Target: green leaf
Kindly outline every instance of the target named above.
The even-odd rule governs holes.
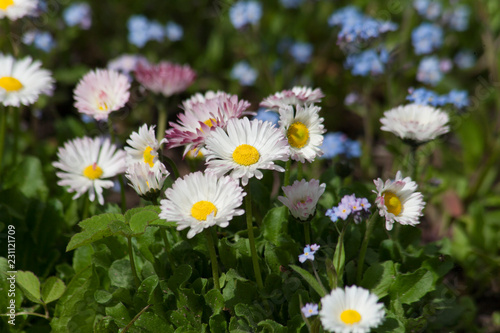
[[[317,292],[319,296],[324,297],[327,293],[321,285],[316,279],[313,275],[304,269],[295,265],[290,265],[291,268],[302,276],[311,287]]]
[[[189,279],[192,273],[192,269],[190,265],[184,264],[175,269],[173,274],[168,280],[168,285],[170,289],[175,290],[184,285]]]
[[[264,333],[286,333],[287,331],[286,327],[285,327],[278,323],[274,321],[268,319],[258,323],[258,326],[263,328],[261,332]]]
[[[395,265],[392,261],[384,261],[386,262],[374,264],[367,269],[363,276],[361,286],[369,290],[374,293],[380,298],[381,298],[387,295],[391,286],[394,282],[396,278],[397,272]]]
[[[335,289],[337,285],[337,273],[335,269],[334,265],[331,259],[329,258],[328,257],[325,261],[326,270],[330,289]]]
[[[345,263],[345,251],[343,241],[340,236],[339,236],[334,255],[333,260],[333,264],[335,268],[336,272],[337,280],[337,284],[341,284],[341,283],[343,279],[343,275]]]
[[[113,235],[114,233],[109,227],[113,221],[124,221],[124,216],[120,214],[108,213],[94,216],[88,219],[82,221],[78,224],[83,230],[79,233],[75,234],[71,239],[65,251],[70,251],[81,246],[92,243],[100,239]]]
[[[145,232],[146,226],[176,226],[176,222],[168,222],[164,220],[160,219],[158,215],[161,211],[160,207],[152,205],[149,206],[136,208],[128,210],[125,214],[125,220],[128,221],[130,228],[134,235],[139,235]]]
[[[279,243],[279,240],[283,230],[287,223],[287,214],[288,208],[285,206],[281,206],[270,209],[265,216],[263,220],[263,234],[264,238],[275,245]]]
[[[227,322],[223,314],[215,314],[210,317],[209,322],[210,332],[227,332]]]
[[[131,320],[131,318],[129,313],[127,309],[123,303],[119,302],[119,303],[112,307],[106,307],[105,309],[106,315],[111,316],[114,320],[117,325],[121,328],[127,326]]]
[[[224,307],[224,299],[220,291],[216,290],[217,289],[213,289],[206,293],[207,294],[203,297],[205,298],[205,302],[209,305],[213,312],[213,314],[217,314],[221,312]]]
[[[66,288],[64,282],[60,279],[56,277],[49,277],[44,283],[42,287],[42,294],[41,292],[42,299],[45,303],[49,303],[58,299],[62,296]]]
[[[402,304],[410,304],[418,301],[429,292],[435,289],[433,282],[433,274],[423,267],[414,272],[397,276],[395,281],[389,289],[390,298],[398,298]]]
[[[94,298],[98,304],[105,304],[109,302],[113,297],[113,294],[105,290],[96,290],[96,291],[94,294]]]
[[[4,188],[16,188],[28,198],[36,197],[37,198],[45,198],[48,193],[48,189],[46,185],[41,161],[37,158],[32,156],[25,156],[20,163],[8,173],[4,179]]]
[[[133,281],[132,270],[130,265],[130,261],[127,259],[120,259],[122,260],[117,260],[112,263],[109,269],[108,274],[112,285],[123,288],[131,288],[133,285]]]
[[[18,271],[16,275],[16,282],[22,290],[25,296],[31,301],[40,304],[42,304],[40,289],[40,282],[37,276],[33,273],[29,271]]]
[[[144,332],[144,330],[149,333],[155,333],[159,332],[166,333],[174,333],[174,328],[166,323],[166,322],[152,312],[145,312],[134,322],[134,326],[143,329],[139,332]]]
[[[142,300],[141,308],[148,304],[152,304],[154,295],[153,294],[155,289],[158,285],[159,279],[157,275],[152,275],[147,278],[143,280],[137,291],[136,295],[134,297],[134,304]]]

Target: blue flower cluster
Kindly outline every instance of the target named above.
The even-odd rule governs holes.
[[[325,215],[329,217],[332,222],[336,222],[340,218],[346,221],[350,215],[352,215],[355,223],[358,223],[367,218],[370,214],[370,210],[371,205],[366,198],[357,198],[354,193],[351,195],[345,195],[341,200],[338,206],[328,209]]]
[[[361,53],[351,54],[347,56],[346,61],[344,65],[347,69],[350,69],[352,74],[358,76],[378,75],[384,73],[385,68],[385,64],[388,62],[389,56],[387,49],[385,47],[381,47],[379,51],[373,49],[369,49],[362,52]]]
[[[455,64],[461,69],[467,69],[471,68],[475,65],[476,61],[476,58],[473,52],[469,50],[463,50],[461,51],[460,51],[455,55],[454,60]]]
[[[418,88],[416,89],[410,88],[409,92],[410,94],[405,98],[409,101],[418,104],[424,105],[439,106],[443,106],[447,104],[451,104],[460,109],[465,107],[469,104],[469,100],[467,91],[457,90],[452,90],[447,94],[440,95],[433,91],[423,88]]]
[[[310,62],[313,51],[313,47],[312,44],[308,43],[300,42],[296,42],[290,46],[290,53],[297,63],[305,64]]]
[[[266,108],[259,108],[256,115],[253,119],[259,119],[259,120],[271,122],[273,125],[278,126],[279,116],[280,115],[276,112],[272,111],[266,111]]]
[[[231,78],[239,81],[241,85],[245,86],[249,86],[253,85],[258,75],[257,71],[253,68],[245,61],[241,61],[235,64],[230,74]]]
[[[129,31],[128,38],[129,42],[134,45],[141,48],[149,41],[154,40],[160,42],[166,38],[172,41],[177,41],[183,38],[183,28],[174,22],[169,22],[164,26],[156,21],[150,21],[145,16],[139,15],[135,15],[130,17],[127,23],[128,31]]]
[[[300,255],[299,256],[299,260],[302,264],[303,263],[307,260],[309,260],[314,261],[315,257],[314,256],[315,252],[320,248],[320,245],[314,244],[310,245],[306,245],[306,246],[304,249],[304,253]]]
[[[331,159],[339,155],[344,155],[348,158],[359,158],[361,155],[361,147],[359,142],[355,140],[350,140],[344,133],[338,132],[330,132],[326,134],[325,133],[321,149],[323,152],[322,159]]]
[[[442,46],[443,38],[443,31],[441,27],[435,24],[424,22],[412,31],[412,42],[416,55],[424,54],[428,54]]]
[[[417,80],[420,82],[432,85],[433,86],[440,82],[443,76],[443,73],[441,69],[439,57],[435,56],[426,57],[422,58],[418,67],[417,76]]]
[[[458,31],[466,31],[469,25],[470,10],[468,6],[464,5],[460,5],[455,7],[450,11],[446,12],[444,16],[444,20],[451,29]]]
[[[33,30],[25,33],[22,38],[22,42],[27,45],[32,45],[36,48],[45,52],[50,52],[56,45],[53,36],[48,32],[42,32],[37,30]]]
[[[399,27],[395,23],[388,21],[382,21],[363,14],[356,6],[347,6],[336,11],[329,17],[328,24],[331,26],[339,26],[341,30],[338,34],[338,42],[341,43],[343,42],[350,43],[357,41],[362,41],[377,37],[381,34],[391,31],[395,31]]]
[[[297,8],[305,1],[303,0],[280,0],[280,3],[286,8]]]
[[[433,21],[440,17],[440,16],[442,12],[442,7],[441,3],[433,0],[414,0],[413,3],[414,8],[417,10],[418,14],[425,18],[426,19]]]
[[[236,29],[240,29],[249,24],[255,25],[259,22],[262,15],[262,6],[260,2],[256,1],[239,1],[232,6],[229,11],[229,15],[231,22]]]
[[[63,15],[64,20],[68,26],[79,26],[83,29],[86,30],[90,28],[92,23],[91,14],[91,9],[89,4],[84,2],[78,2],[80,3],[75,3],[70,6],[64,10]]]

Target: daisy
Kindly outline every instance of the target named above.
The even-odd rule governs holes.
[[[6,106],[11,106],[30,105],[36,102],[40,94],[45,94],[50,95],[53,90],[53,85],[54,81],[49,71],[41,68],[41,62],[37,61],[33,61],[30,57],[17,61],[11,55],[4,55],[0,53],[0,103]]]
[[[119,149],[107,139],[83,137],[65,143],[64,146],[59,148],[57,154],[59,161],[53,163],[53,166],[63,171],[55,173],[61,180],[56,183],[61,186],[69,186],[68,193],[76,192],[72,199],[76,199],[86,192],[88,192],[90,201],[94,201],[96,193],[98,198],[98,202],[103,206],[104,202],[102,193],[104,188],[110,188],[114,185],[113,181],[106,179],[126,171],[125,151]]]
[[[322,184],[320,185],[318,180],[313,179],[307,182],[303,178],[300,182],[297,180],[290,186],[282,187],[285,197],[279,195],[278,200],[287,206],[293,216],[298,219],[305,221],[314,214],[318,200],[325,191],[326,184]]]
[[[74,106],[82,113],[92,116],[97,120],[107,120],[109,113],[118,110],[124,106],[129,99],[130,93],[129,94],[130,84],[126,75],[120,73],[112,70],[101,69],[97,69],[86,74],[79,82],[74,91],[74,95],[75,101]]]
[[[34,13],[36,9],[38,4],[38,0],[0,0],[0,20],[6,17],[11,20],[17,20],[17,19]]]
[[[125,177],[130,181],[129,185],[144,199],[154,202],[160,194],[160,191],[163,186],[165,180],[169,174],[164,165],[158,162],[155,167],[151,168],[147,163],[139,162],[128,164],[128,166]]]
[[[320,108],[313,105],[308,105],[304,106],[296,105],[295,110],[293,106],[287,106],[279,109],[280,117],[280,128],[288,140],[290,147],[291,159],[304,163],[305,161],[312,162],[317,156],[321,156],[323,153],[320,148],[323,142],[324,127],[322,123],[324,119],[319,117]]]
[[[151,168],[158,164],[161,164],[158,159],[158,150],[160,149],[160,145],[167,141],[164,139],[159,142],[156,139],[155,134],[154,125],[149,127],[145,124],[139,128],[138,132],[132,132],[129,139],[126,141],[129,146],[124,148],[127,153],[127,163],[131,164],[139,162],[146,164]]]
[[[146,88],[156,93],[161,93],[167,97],[181,92],[187,89],[192,83],[196,77],[196,74],[189,66],[185,65],[184,66],[164,61],[156,65],[145,62],[138,62],[135,72],[136,79]]]
[[[185,112],[178,115],[178,123],[170,122],[171,129],[166,131],[166,136],[168,139],[168,148],[185,146],[184,157],[191,150],[197,151],[205,144],[205,140],[216,127],[225,128],[228,120],[234,118],[238,118],[245,114],[250,113],[245,111],[251,104],[245,100],[238,100],[238,96],[219,92],[215,93],[209,92],[204,95],[198,94],[183,103]]]
[[[391,132],[398,136],[402,139],[407,140],[415,144],[420,144],[434,139],[438,136],[449,132],[449,125],[448,127],[449,118],[448,114],[440,110],[430,106],[415,104],[407,104],[409,105],[400,106],[385,112],[383,117],[379,120],[384,125],[380,129]]]
[[[259,180],[264,176],[260,169],[268,169],[283,172],[284,168],[274,164],[275,160],[287,161],[289,157],[289,149],[286,139],[280,131],[268,122],[263,122],[259,120],[255,120],[249,121],[247,117],[240,119],[229,119],[226,130],[218,127],[213,130],[210,136],[206,137],[206,147],[208,151],[206,157],[207,171],[213,172],[220,176],[230,172],[230,176],[236,179],[241,177],[243,186],[247,186],[249,178],[255,177]]]
[[[321,299],[321,310],[319,311],[320,319],[324,329],[330,332],[341,333],[367,333],[382,323],[385,313],[383,304],[378,302],[378,297],[367,290],[356,286],[351,286],[344,289],[338,288],[333,291]]]
[[[166,199],[161,200],[161,211],[159,217],[168,221],[177,221],[177,230],[182,230],[189,227],[190,229],[187,234],[187,238],[192,238],[206,228],[217,225],[223,228],[227,227],[234,216],[239,216],[244,214],[244,209],[237,209],[242,205],[243,198],[246,194],[240,186],[233,180],[227,176],[219,178],[213,173],[194,172],[176,180],[172,187],[166,190]]]
[[[315,103],[320,102],[324,95],[320,88],[313,89],[309,87],[299,87],[297,86],[292,88],[292,90],[285,90],[278,92],[273,95],[269,96],[263,100],[260,104],[260,106],[270,110],[278,111],[282,107],[289,105],[300,105],[311,104]]]
[[[379,214],[385,218],[386,222],[386,229],[391,230],[395,221],[403,225],[410,225],[414,226],[420,223],[419,218],[425,205],[423,199],[423,195],[419,192],[415,192],[417,188],[417,183],[412,181],[410,177],[403,178],[400,171],[398,171],[395,180],[386,180],[385,183],[379,178],[374,181],[376,188],[373,192],[377,193],[376,203],[379,209]]]

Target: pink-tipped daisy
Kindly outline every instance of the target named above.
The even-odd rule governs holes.
[[[420,223],[419,219],[422,215],[422,211],[425,205],[423,200],[423,196],[420,192],[416,192],[417,187],[417,183],[412,181],[410,177],[403,178],[401,172],[398,171],[394,180],[386,180],[385,183],[379,178],[374,181],[376,188],[373,192],[377,193],[376,203],[379,209],[379,214],[385,218],[386,222],[386,229],[391,230],[395,221],[403,225],[410,225],[414,226]]]
[[[285,196],[279,196],[278,200],[287,206],[293,216],[298,219],[305,221],[309,219],[315,211],[318,200],[325,191],[326,184],[322,184],[320,185],[318,180],[312,179],[308,182],[303,179],[299,182],[297,179],[291,186],[282,187]]]
[[[196,72],[186,65],[180,65],[164,61],[156,65],[151,63],[143,62],[138,63],[135,72],[136,79],[147,89],[155,93],[160,93],[167,97],[184,91],[191,85],[196,77]]]
[[[104,199],[102,193],[104,188],[110,188],[114,185],[113,181],[107,179],[126,171],[126,153],[112,144],[109,139],[83,137],[75,139],[65,143],[64,146],[59,148],[57,154],[59,160],[52,165],[62,171],[55,173],[61,180],[56,183],[61,186],[69,186],[68,193],[77,192],[72,198],[76,199],[86,192],[88,192],[90,202],[95,200],[96,193],[99,204],[104,205]]]
[[[325,96],[320,88],[313,89],[309,87],[300,87],[296,86],[289,90],[285,90],[281,91],[269,96],[263,100],[260,104],[260,106],[270,110],[278,111],[282,107],[289,105],[298,105],[313,104],[321,101],[321,99]]]
[[[148,164],[141,162],[129,163],[128,166],[125,177],[130,181],[129,185],[143,198],[154,202],[158,197],[161,194],[160,191],[164,184],[166,178],[168,177],[169,173],[162,163],[157,163],[154,167],[150,167]]]
[[[91,116],[98,120],[107,120],[109,113],[118,110],[124,106],[129,99],[130,93],[129,94],[130,84],[128,79],[125,75],[112,70],[98,69],[86,74],[79,82],[74,91],[74,95],[75,101],[74,106],[80,112]]]
[[[163,139],[159,143],[156,139],[154,125],[149,127],[145,124],[139,128],[138,132],[132,132],[129,139],[126,141],[129,146],[124,148],[127,153],[127,163],[132,164],[138,162],[145,163],[152,169],[156,164],[160,163],[158,159],[158,151],[160,147],[167,139]]]
[[[38,4],[38,0],[0,0],[0,19],[7,18],[13,21],[25,16],[29,15],[34,13],[36,9]]]

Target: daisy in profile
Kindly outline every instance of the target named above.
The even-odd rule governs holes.
[[[160,93],[167,97],[184,91],[191,85],[196,77],[196,73],[188,65],[180,65],[164,61],[156,65],[144,61],[138,63],[135,72],[136,79],[147,89],[155,93]]]
[[[86,74],[79,82],[74,91],[74,95],[75,101],[74,106],[80,112],[93,117],[97,120],[107,120],[109,113],[120,109],[128,102],[130,94],[129,92],[130,84],[127,76],[116,71],[103,69],[97,69]]]
[[[400,106],[385,112],[383,117],[379,120],[384,125],[380,129],[391,132],[404,140],[416,145],[418,145],[434,139],[438,136],[449,132],[449,126],[447,125],[449,121],[449,117],[447,113],[431,106],[415,104],[407,104],[409,105]]]
[[[7,18],[13,21],[25,16],[32,14],[35,12],[38,4],[38,0],[2,0],[0,3],[0,19]]]
[[[292,159],[304,163],[305,161],[312,162],[318,156],[324,154],[320,148],[323,143],[323,134],[325,131],[322,123],[324,119],[319,117],[320,108],[313,105],[302,106],[298,105],[294,107],[289,105],[279,109],[280,118],[279,123],[282,131],[287,138],[290,146],[290,154]]]
[[[261,169],[268,169],[283,172],[284,168],[273,163],[277,160],[286,161],[289,159],[289,150],[287,141],[279,129],[275,128],[270,122],[264,122],[255,119],[251,121],[245,117],[241,119],[230,119],[227,124],[226,130],[219,127],[215,128],[206,139],[206,148],[208,152],[206,157],[207,171],[215,173],[220,176],[230,172],[230,176],[235,179],[241,178],[243,187],[247,185],[249,178],[255,177],[260,180],[263,176]]]
[[[125,177],[130,181],[129,185],[143,198],[150,201],[155,202],[159,196],[164,183],[169,174],[164,165],[158,162],[154,167],[150,167],[147,163],[139,162],[135,162],[128,165]]]
[[[40,94],[45,94],[49,95],[52,93],[54,81],[49,71],[41,68],[41,62],[33,60],[29,57],[19,60],[15,60],[11,55],[4,55],[0,53],[0,104],[7,106],[31,105],[37,101]]]
[[[383,304],[378,302],[378,297],[362,287],[352,286],[344,289],[338,288],[333,291],[321,299],[321,309],[319,312],[320,319],[323,327],[326,331],[338,333],[369,333],[371,329],[380,325],[384,319],[385,313]]]
[[[158,159],[158,151],[160,147],[167,139],[163,139],[159,143],[156,139],[155,134],[154,125],[149,127],[145,124],[139,128],[138,132],[132,132],[129,139],[126,141],[129,146],[124,148],[127,153],[127,163],[132,164],[140,162],[146,164],[151,168],[158,164],[161,164]]]
[[[59,148],[57,154],[59,160],[53,163],[54,167],[62,170],[55,174],[61,179],[56,183],[61,186],[69,186],[68,193],[76,192],[72,199],[76,199],[86,192],[88,192],[90,202],[95,200],[96,193],[99,204],[104,205],[104,199],[102,193],[104,188],[111,188],[115,184],[109,178],[122,173],[126,171],[126,155],[125,151],[119,149],[107,139],[83,137],[75,139],[65,143],[64,146]]]
[[[166,136],[168,139],[168,148],[185,146],[184,157],[192,150],[196,152],[204,146],[206,137],[217,127],[225,128],[228,120],[234,118],[238,118],[245,114],[248,114],[247,109],[251,104],[245,100],[238,100],[238,96],[228,94],[221,92],[215,93],[209,92],[204,95],[198,94],[183,103],[185,111],[179,114],[177,123],[170,122],[171,128],[166,131]]]
[[[412,181],[410,177],[403,178],[400,171],[398,171],[394,180],[386,180],[385,183],[379,178],[374,181],[376,188],[373,192],[377,194],[376,202],[381,216],[386,218],[386,230],[392,230],[395,221],[403,225],[410,225],[414,226],[420,223],[419,219],[422,215],[422,211],[425,205],[423,200],[423,196],[420,192],[416,192],[417,187],[417,183]]]
[[[189,229],[187,237],[192,238],[206,228],[216,225],[222,228],[227,227],[234,216],[239,216],[244,214],[244,210],[237,208],[241,206],[244,196],[246,195],[236,181],[227,176],[219,178],[213,173],[194,172],[182,178],[178,178],[170,188],[165,191],[166,199],[161,200],[161,211],[159,217],[168,221],[177,221],[177,230]]]
[[[320,102],[325,95],[323,93],[320,88],[313,89],[309,87],[301,87],[297,86],[289,90],[285,90],[281,91],[269,96],[263,100],[260,104],[261,107],[271,110],[278,111],[282,107],[289,105],[299,105],[312,104]]]
[[[325,191],[326,184],[322,184],[320,185],[318,180],[312,178],[308,183],[303,178],[300,182],[297,180],[291,185],[282,187],[285,197],[279,195],[278,200],[288,207],[291,213],[294,217],[303,221],[307,221],[314,214],[318,200]]]

